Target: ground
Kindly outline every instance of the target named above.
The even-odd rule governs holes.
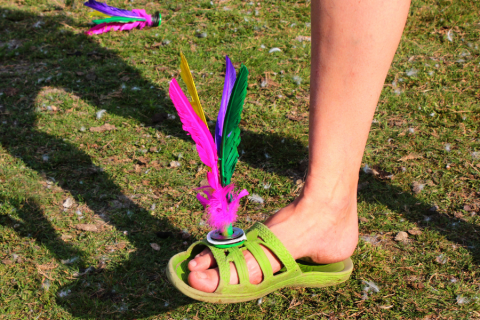
[[[251,73],[242,123],[241,157],[234,176],[235,184],[256,195],[242,202],[237,225],[244,228],[264,219],[293,200],[302,187],[307,160],[310,41],[309,1],[171,1],[108,1],[118,7],[162,12],[163,21],[160,27],[90,36],[83,35],[89,27],[88,9],[79,1],[47,0],[0,0],[0,261],[0,319],[110,319],[458,319],[480,319],[479,271],[480,257],[480,158],[479,1],[413,1],[406,29],[380,99],[359,176],[360,242],[352,258],[356,266],[350,280],[336,287],[320,289],[287,288],[252,302],[230,305],[215,305],[196,302],[180,294],[166,279],[165,268],[169,258],[209,232],[194,190],[205,177],[206,170],[199,160],[190,137],[185,134],[168,95],[168,82],[174,77],[182,83],[179,74],[179,50],[183,51],[188,59],[211,130],[215,122],[223,86],[224,55],[228,54],[237,68],[244,63]]]

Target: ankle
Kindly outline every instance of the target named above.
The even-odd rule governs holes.
[[[339,181],[329,184],[322,181],[319,181],[313,177],[307,177],[304,188],[297,201],[303,203],[308,206],[317,206],[328,207],[332,213],[339,213],[343,212],[356,211],[357,198],[356,197],[356,189],[357,183],[354,184],[348,181]]]

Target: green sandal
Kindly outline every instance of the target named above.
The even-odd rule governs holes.
[[[295,261],[277,237],[264,225],[256,222],[247,232],[247,240],[240,246],[221,249],[212,245],[205,240],[199,241],[191,245],[188,250],[172,257],[168,264],[167,275],[172,284],[180,291],[193,299],[213,303],[237,303],[257,299],[279,289],[286,287],[323,287],[335,285],[347,281],[353,269],[353,264],[350,258],[338,263],[323,265],[310,263],[299,260]],[[207,247],[211,250],[219,268],[220,281],[215,293],[206,293],[190,287],[187,280],[189,272],[188,263],[199,253]],[[254,285],[250,283],[246,262],[243,254],[243,250],[249,250],[258,262],[263,273],[263,280],[260,284]],[[283,264],[283,269],[273,275],[271,265],[260,244],[270,249]],[[235,264],[239,277],[239,284],[229,284],[230,274],[230,261]]]

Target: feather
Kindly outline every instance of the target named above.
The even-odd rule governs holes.
[[[240,198],[249,195],[248,191],[244,189],[239,192],[234,192],[234,185],[231,184],[225,187],[220,187],[216,189],[212,189],[208,187],[201,188],[207,198],[205,198],[200,194],[197,195],[197,199],[206,207],[207,212],[209,215],[207,222],[214,229],[224,230],[236,221]]]
[[[202,121],[198,116],[192,107],[175,79],[171,79],[169,91],[170,97],[183,124],[182,128],[189,133],[196,144],[197,151],[201,160],[206,166],[210,167],[211,171],[207,176],[210,186],[214,189],[218,189],[220,185],[219,181],[218,164],[218,160],[215,145],[212,136],[207,127],[203,125]]]
[[[106,15],[118,17],[136,18],[140,17],[137,12],[117,8],[110,6],[109,7],[106,3],[98,2],[94,0],[88,0],[88,1],[84,3],[84,5],[100,12]]]
[[[138,18],[144,18],[146,21],[135,21],[128,23],[110,22],[112,23],[102,23],[95,26],[90,29],[85,33],[88,35],[99,34],[111,31],[123,31],[130,30],[136,28],[142,29],[144,26],[151,25],[152,21],[152,17],[146,13],[146,11],[142,9],[133,9],[132,12],[138,14]]]
[[[108,18],[102,19],[98,19],[91,21],[95,24],[108,23],[114,22],[121,23],[128,23],[138,21],[145,21],[145,18],[134,18],[116,17],[112,17]]]
[[[201,161],[211,169],[207,174],[208,186],[196,189],[202,191],[197,194],[197,198],[205,208],[208,214],[208,224],[213,228],[220,230],[227,236],[232,224],[236,221],[240,199],[250,194],[244,189],[238,192],[234,192],[235,186],[229,183],[238,158],[237,148],[240,141],[240,130],[238,126],[246,94],[248,73],[246,67],[242,65],[238,77],[235,82],[235,71],[227,56],[227,69],[228,77],[225,82],[232,81],[233,72],[233,88],[229,89],[230,84],[226,84],[224,88],[224,97],[229,103],[222,109],[226,109],[223,124],[221,143],[221,148],[223,156],[221,169],[226,173],[222,175],[222,184],[219,177],[217,149],[208,128],[196,109],[192,106],[175,79],[170,82],[169,94],[182,123],[182,128],[190,134],[195,143]],[[184,78],[191,77],[187,62],[182,53],[182,71]],[[186,84],[195,90],[193,79],[187,79]],[[201,107],[199,110],[203,113]]]
[[[104,19],[105,18],[110,18],[111,16],[105,14],[98,11],[93,11],[88,13],[89,17],[93,18],[96,17]]]
[[[236,76],[235,69],[228,56],[226,56],[226,69],[224,86],[223,91],[222,98],[218,115],[215,130],[215,141],[218,155],[220,156],[221,145],[223,129],[223,125],[228,104],[234,84],[235,84]]]
[[[240,122],[244,101],[246,96],[248,75],[248,71],[246,67],[242,65],[232,91],[229,101],[223,125],[222,142],[221,148],[220,165],[221,180],[223,187],[229,184],[239,156],[237,148],[240,142],[240,129],[238,126]]]
[[[190,70],[188,63],[185,57],[181,51],[181,70],[180,74],[187,87],[189,93],[192,98],[191,104],[196,113],[205,124],[208,129],[208,126],[198,95]]]

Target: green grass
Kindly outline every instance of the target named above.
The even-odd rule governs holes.
[[[208,232],[200,204],[196,201],[193,188],[198,186],[205,173],[190,139],[182,130],[178,118],[152,123],[153,114],[177,114],[166,94],[171,77],[179,78],[179,49],[187,56],[208,119],[215,120],[223,86],[224,54],[228,54],[237,67],[243,62],[250,70],[250,84],[243,116],[241,150],[245,151],[233,176],[237,185],[265,198],[265,206],[244,201],[238,226],[247,227],[294,200],[304,174],[301,168],[307,156],[308,106],[310,43],[294,40],[310,34],[309,2],[267,1],[256,4],[238,1],[212,2],[172,1],[109,1],[112,5],[162,12],[162,27],[89,37],[82,34],[88,27],[87,9],[78,2],[66,7],[61,0],[0,0],[0,186],[0,319],[107,319],[112,318],[143,319],[470,319],[480,318],[479,270],[480,258],[480,140],[479,19],[480,3],[471,1],[413,1],[405,33],[383,89],[362,165],[393,173],[393,180],[360,171],[359,211],[361,239],[353,257],[356,268],[350,281],[333,288],[317,289],[288,288],[268,295],[263,300],[233,305],[214,305],[195,302],[176,291],[167,280],[164,272],[168,259]],[[398,231],[421,230],[404,242],[393,241]],[[117,130],[97,134],[88,129],[109,123]],[[364,294],[365,281],[374,281],[381,291]],[[97,226],[98,232],[81,231],[74,226],[87,223]],[[413,182],[425,186],[420,192],[412,192]],[[164,240],[155,234],[162,231],[174,234]],[[68,197],[75,201],[68,209],[62,205]],[[170,161],[180,161],[180,168],[169,168]],[[101,120],[96,117],[98,110],[107,110]],[[282,52],[268,53],[271,47],[281,48]],[[151,248],[151,242],[160,245],[159,252]],[[267,87],[260,85],[268,76]],[[206,31],[207,38],[196,37]]]

